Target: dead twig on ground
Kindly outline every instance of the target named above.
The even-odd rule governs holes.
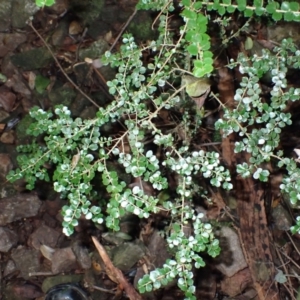
[[[105,265],[107,274],[111,280],[119,285],[123,288],[130,300],[142,300],[142,298],[141,297],[133,287],[126,279],[121,271],[113,265],[111,261],[104,248],[95,237],[92,236],[93,243],[94,243],[97,250]]]

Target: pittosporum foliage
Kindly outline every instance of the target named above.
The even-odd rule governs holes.
[[[203,216],[195,211],[192,200],[197,186],[196,177],[201,176],[209,180],[211,185],[229,190],[233,188],[228,170],[221,164],[218,153],[192,149],[190,143],[202,122],[202,114],[191,100],[183,99],[186,86],[174,85],[185,72],[200,79],[213,73],[213,54],[210,49],[210,37],[206,31],[209,20],[209,11],[213,10],[222,16],[237,10],[246,17],[267,15],[275,20],[299,21],[299,4],[295,2],[255,1],[250,4],[245,0],[199,1],[181,0],[183,24],[176,38],[168,29],[168,16],[174,9],[173,2],[166,0],[149,1],[140,0],[137,8],[160,10],[158,39],[142,47],[138,46],[130,34],[124,35],[119,53],[106,52],[102,60],[117,70],[116,78],[106,83],[114,99],[109,105],[100,108],[95,119],[72,118],[71,112],[67,107],[57,106],[52,113],[38,108],[31,109],[30,115],[35,121],[28,129],[28,133],[34,136],[43,136],[43,143],[34,142],[29,145],[19,146],[19,168],[11,172],[8,177],[11,181],[26,178],[28,190],[34,188],[36,180],[53,181],[54,190],[69,201],[63,208],[63,232],[71,236],[81,214],[97,223],[105,222],[108,228],[118,231],[120,217],[129,212],[144,218],[161,210],[167,210],[172,221],[167,232],[167,241],[174,254],[162,267],[151,272],[139,281],[140,292],[156,290],[176,278],[187,299],[196,299],[192,268],[199,268],[205,265],[200,252],[205,252],[214,257],[220,253],[219,241],[215,238],[212,226],[201,221]],[[235,152],[246,151],[251,154],[250,162],[237,165],[237,172],[244,177],[251,176],[262,181],[268,181],[269,171],[263,168],[263,163],[276,158],[279,167],[288,171],[280,187],[290,198],[293,204],[300,199],[299,168],[293,159],[284,157],[282,152],[277,150],[282,128],[291,124],[291,114],[284,112],[288,100],[299,100],[300,90],[287,87],[286,75],[289,68],[300,68],[299,52],[289,39],[285,41],[271,52],[264,50],[260,56],[247,57],[241,54],[236,62],[231,62],[231,66],[238,66],[244,77],[235,94],[236,108],[231,109],[222,104],[224,116],[215,123],[216,130],[222,130],[224,137],[235,131],[243,138],[235,144]],[[163,111],[178,110],[183,104],[184,111],[177,127],[183,128],[187,138],[182,140],[176,130],[168,131],[159,126],[158,117]],[[269,104],[261,100],[260,80],[265,73],[271,74],[273,85]],[[169,189],[167,172],[175,173],[178,182],[175,199],[161,199],[160,195]],[[91,182],[95,177],[100,178],[109,198],[97,203]],[[139,184],[128,185],[109,164],[113,160],[132,178]],[[122,123],[122,134],[109,136],[101,131],[102,125]],[[154,52],[153,62],[146,64],[142,61],[143,51]],[[144,145],[149,141],[162,151],[160,156]],[[45,167],[46,162],[55,170],[51,179]],[[186,236],[184,232],[184,226],[192,226],[192,235]],[[145,183],[150,184],[154,193],[145,192]],[[293,232],[300,231],[300,218],[293,228]],[[188,64],[192,66],[191,72],[185,68]]]

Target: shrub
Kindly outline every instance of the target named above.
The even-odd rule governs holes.
[[[167,241],[174,254],[173,258],[167,261],[162,268],[154,270],[139,281],[139,288],[141,292],[157,289],[176,278],[187,299],[195,299],[192,267],[200,268],[205,265],[200,252],[205,252],[214,257],[219,254],[220,248],[211,225],[201,221],[203,215],[196,212],[193,206],[193,197],[199,189],[197,181],[200,176],[208,180],[212,186],[232,189],[229,171],[221,164],[219,153],[193,149],[191,142],[202,123],[203,114],[201,107],[185,96],[203,83],[203,79],[213,72],[213,54],[210,49],[210,37],[206,31],[209,20],[209,11],[214,10],[221,16],[238,11],[246,17],[267,15],[276,21],[281,19],[299,21],[299,3],[269,1],[265,7],[262,1],[255,1],[249,6],[246,0],[239,0],[234,4],[229,0],[217,2],[181,0],[183,24],[177,37],[168,30],[168,16],[174,9],[172,1],[162,0],[153,1],[139,0],[138,9],[159,10],[158,38],[139,48],[130,34],[124,35],[119,53],[106,52],[103,62],[118,70],[115,79],[106,83],[115,100],[105,107],[100,108],[95,118],[90,120],[74,119],[67,107],[57,106],[52,114],[36,107],[29,113],[35,120],[27,132],[35,136],[44,135],[43,144],[34,142],[30,145],[18,146],[20,154],[18,158],[20,167],[8,175],[10,181],[25,177],[28,189],[32,189],[37,179],[53,181],[54,189],[69,201],[63,208],[63,232],[71,236],[81,214],[97,223],[104,223],[113,230],[119,231],[119,220],[127,211],[147,219],[152,212],[168,211],[171,221],[166,229]],[[286,168],[287,174],[280,187],[295,204],[300,198],[299,169],[294,160],[284,157],[282,151],[277,151],[282,128],[291,124],[291,114],[284,112],[288,100],[299,100],[300,89],[287,88],[286,74],[289,68],[300,68],[299,52],[290,40],[285,40],[272,52],[264,50],[261,56],[247,57],[241,53],[236,62],[232,61],[229,67],[238,66],[244,77],[235,94],[236,108],[232,109],[220,103],[224,111],[223,118],[215,122],[216,130],[222,130],[223,137],[235,131],[243,138],[235,144],[235,152],[248,151],[251,155],[250,163],[237,164],[237,172],[243,177],[251,176],[262,181],[268,181],[269,172],[262,164],[276,158],[279,168]],[[186,137],[182,139],[175,129],[171,132],[160,127],[159,119],[166,110],[181,113],[177,126],[182,129]],[[269,104],[261,101],[260,78],[270,72],[273,85]],[[110,198],[97,203],[91,182],[99,174]],[[112,160],[117,162],[126,173],[131,175],[138,184],[128,186],[109,165]],[[162,199],[162,193],[168,194],[169,184],[168,175],[171,171],[178,178],[175,198]],[[119,122],[124,129],[120,135],[110,136],[102,133],[101,129],[106,123],[115,125]],[[153,61],[145,65],[141,55],[147,51],[153,54]],[[54,167],[54,173],[51,179],[44,166],[48,163]],[[184,232],[184,226],[192,226],[192,235],[186,236]],[[182,79],[185,73],[196,80],[189,82]],[[151,185],[154,190],[151,194],[145,192],[146,185]],[[300,231],[300,220],[291,230]],[[152,147],[146,147],[145,141],[151,141]],[[155,149],[160,149],[160,158],[156,154]],[[129,144],[130,151],[125,147],[125,143]],[[193,66],[191,73],[187,65]]]

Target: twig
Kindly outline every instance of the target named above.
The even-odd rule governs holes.
[[[122,287],[130,300],[142,300],[141,296],[137,292],[133,287],[126,279],[123,274],[119,269],[114,266],[106,252],[104,248],[95,237],[92,236],[92,239],[95,246],[97,250],[105,265],[107,275],[108,275],[110,279]]]
[[[32,272],[28,274],[30,277],[33,276],[46,276],[57,275],[51,272]]]
[[[285,285],[286,289],[290,295],[293,300],[297,300],[296,299],[291,289],[292,289],[292,285],[291,280],[290,278],[287,278],[288,284],[288,286]],[[280,260],[285,273],[286,275],[288,272],[288,271],[282,257],[280,253],[281,252],[277,250],[279,249],[275,246],[275,250]]]
[[[44,44],[52,56],[59,68],[67,79],[79,93],[80,93],[88,100],[94,105],[98,108],[100,108],[100,106],[85,93],[83,92],[67,74],[64,70],[56,57],[50,47],[44,39],[40,34],[35,28],[30,20],[28,23],[29,25]]]
[[[111,46],[109,50],[111,52],[112,50],[115,46],[118,41],[125,30],[131,21],[134,17],[137,12],[137,11],[136,7],[134,11],[127,21],[123,27],[120,32]]]
[[[294,248],[298,254],[299,256],[300,254],[300,252],[295,244],[293,240],[287,231],[286,232],[286,233],[294,247]]]
[[[115,292],[110,290],[106,289],[93,285],[92,287],[93,289],[101,291],[112,294],[115,294]]]

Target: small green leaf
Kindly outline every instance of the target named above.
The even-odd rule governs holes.
[[[284,20],[287,21],[293,21],[294,19],[294,15],[295,17],[294,13],[290,12],[286,12],[285,14],[284,12]]]
[[[265,13],[265,8],[261,7],[257,7],[255,10],[256,15],[261,16]]]
[[[188,52],[192,55],[195,55],[195,57],[198,53],[198,49],[197,45],[193,44],[189,45],[187,48]]]
[[[55,0],[36,0],[36,2],[35,0],[36,4],[38,7],[51,6],[55,3]]]
[[[225,7],[220,5],[218,9],[218,12],[221,16],[225,14],[226,12],[226,11]]]
[[[282,13],[276,12],[272,14],[272,17],[274,21],[280,21],[282,18]]]
[[[257,8],[264,6],[263,5],[263,0],[254,0],[253,3],[253,5]]]
[[[35,79],[35,87],[36,91],[40,94],[42,94],[50,83],[50,79],[44,77],[40,75],[37,75]]]
[[[238,2],[238,10],[240,11],[244,11],[246,8],[247,3],[246,0],[240,0],[236,1]]]
[[[270,14],[271,14],[275,13],[278,6],[278,3],[276,2],[269,2],[266,7],[266,11]]]
[[[252,17],[253,15],[253,10],[251,9],[246,9],[244,12],[244,16],[247,17]]]
[[[236,10],[236,6],[234,6],[230,5],[226,8],[228,13],[232,13]]]
[[[290,3],[285,1],[283,2],[282,2],[281,6],[281,10],[285,10],[286,11],[290,10]]]
[[[275,276],[275,281],[276,281],[281,284],[283,284],[287,282],[287,276],[286,278],[285,274],[283,274],[282,270],[278,270],[277,274]]]
[[[299,3],[297,2],[287,2],[289,3],[289,7],[291,11],[296,12],[300,13],[299,12]]]
[[[245,43],[245,50],[251,50],[253,47],[253,39],[252,41],[251,37],[247,36]],[[248,94],[249,96],[249,92],[248,90]]]

